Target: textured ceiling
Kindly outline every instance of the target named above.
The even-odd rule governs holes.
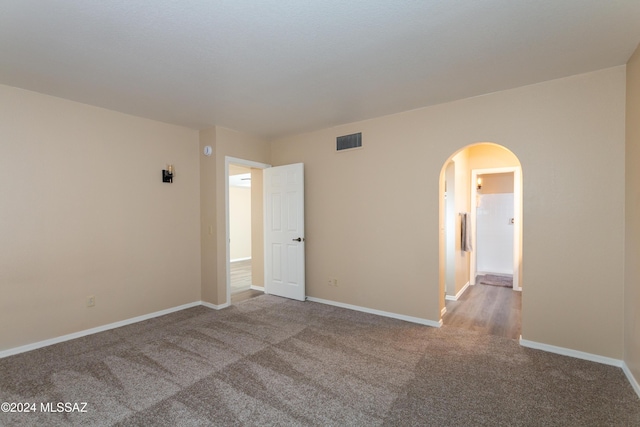
[[[640,0],[313,0],[198,0],[1,0],[0,5],[0,84],[10,85],[144,117],[200,129],[218,125],[266,137],[276,137],[379,116],[603,68],[624,64],[640,41]]]

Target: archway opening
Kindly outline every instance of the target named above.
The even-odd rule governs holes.
[[[520,161],[515,154],[505,147],[491,142],[482,142],[469,145],[453,153],[444,163],[440,175],[439,221],[440,229],[439,255],[440,265],[439,279],[440,289],[440,303],[443,324],[457,326],[517,339],[521,334],[522,246],[522,173]]]

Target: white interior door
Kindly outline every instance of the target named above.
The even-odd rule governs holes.
[[[265,293],[303,301],[305,300],[305,260],[304,217],[304,167],[301,163],[264,169],[265,213]]]

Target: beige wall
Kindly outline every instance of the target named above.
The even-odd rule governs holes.
[[[226,229],[225,194],[225,160],[226,156],[255,162],[268,164],[270,159],[270,145],[262,139],[247,134],[220,127],[216,127],[200,132],[200,146],[211,145],[214,149],[214,154],[210,157],[201,156],[202,175],[201,180],[201,208],[203,247],[202,256],[202,293],[203,301],[217,305],[227,304]],[[210,229],[214,230],[209,234]]]
[[[199,132],[200,194],[200,227],[201,233],[200,240],[201,254],[201,300],[207,303],[218,304],[217,281],[218,276],[217,247],[218,243],[217,214],[216,181],[217,173],[216,138],[216,127]],[[203,151],[205,146],[211,146],[214,153],[210,156],[204,156]],[[224,162],[222,168],[224,175]],[[224,198],[222,208],[224,210]]]
[[[470,149],[464,149],[453,157],[455,165],[455,210],[456,214],[455,219],[455,253],[454,257],[455,263],[455,294],[461,291],[470,280],[470,252],[466,252],[462,250],[461,234],[462,230],[462,218],[459,214],[464,212],[470,214],[470,170],[469,166],[470,156]],[[444,306],[443,299],[440,306]]]
[[[198,135],[195,131],[5,86],[0,86],[0,196],[0,350],[13,348],[200,300],[199,194]],[[161,172],[168,162],[175,166],[176,175],[173,184],[162,183]],[[86,308],[86,297],[95,295],[95,307]]]
[[[440,257],[440,285],[445,291],[447,296],[455,297],[457,294],[455,277],[456,273],[455,265],[456,243],[457,237],[455,232],[458,215],[455,208],[455,197],[456,193],[455,182],[455,164],[453,160],[449,160],[443,170],[442,177],[440,199],[442,202],[440,206],[440,222],[441,246],[440,253],[445,255]]]
[[[627,65],[626,130],[626,200],[625,223],[626,228],[625,253],[625,288],[624,292],[625,330],[625,341],[624,360],[636,379],[640,382],[640,231],[640,168],[638,164],[640,157],[640,46],[629,61]]]
[[[637,377],[640,370],[638,258],[638,188],[640,180],[633,161],[640,156],[638,123],[640,54],[636,53],[627,67],[626,214],[625,209],[625,67],[618,67],[272,141],[271,146],[261,139],[219,127],[198,132],[0,85],[0,169],[6,177],[0,181],[0,232],[4,249],[0,248],[0,350],[7,349],[199,300],[220,304],[226,303],[225,156],[273,164],[306,163],[307,295],[438,321],[444,292],[439,286],[438,252],[439,178],[444,163],[462,147],[489,140],[511,149],[522,162],[524,189],[524,251],[526,288],[523,293],[523,339],[624,359]],[[335,153],[335,136],[362,131],[364,149]],[[177,168],[174,184],[162,184],[159,171],[170,161]],[[482,168],[479,154],[470,149],[469,168]],[[326,277],[337,277],[340,287],[326,287]],[[202,156],[203,145],[214,146],[214,156]],[[96,295],[96,307],[86,308],[86,296]],[[626,217],[626,265],[623,260]]]
[[[458,150],[476,142],[492,142],[505,146],[519,158],[523,169],[524,248],[523,339],[621,359],[623,348],[623,270],[625,70],[622,66],[417,110],[276,140],[272,145],[272,161],[277,165],[304,161],[306,172],[307,295],[437,321],[440,317],[442,292],[439,285],[438,245],[439,179],[443,164]],[[362,131],[364,149],[335,153],[335,137]],[[326,277],[338,277],[340,287],[326,286]],[[607,167],[606,179],[598,172]],[[595,204],[593,194],[600,195]]]
[[[482,187],[479,193],[484,194],[514,193],[514,175],[512,171],[508,173],[494,173],[478,175],[478,177],[482,179]]]
[[[469,147],[469,155],[470,161],[469,165],[470,169],[488,169],[493,168],[516,167],[521,166],[519,160],[512,152],[500,146],[489,143],[483,143]]]

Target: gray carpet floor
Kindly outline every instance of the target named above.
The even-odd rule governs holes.
[[[515,340],[450,327],[432,328],[320,304],[295,301],[264,295],[220,311],[198,307],[0,360],[0,402],[35,402],[38,410],[32,413],[0,413],[0,426],[114,425],[125,426],[293,425],[308,426],[640,426],[640,402],[621,369],[521,347]],[[87,402],[86,413],[47,413],[39,410],[42,402]]]

